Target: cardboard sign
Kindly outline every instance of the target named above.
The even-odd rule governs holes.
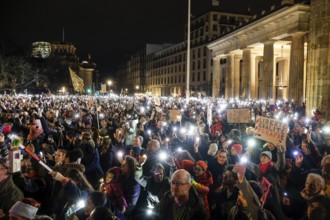
[[[87,102],[88,106],[94,106],[95,103],[93,99],[89,99]]]
[[[101,93],[104,93],[102,94],[107,93],[106,88],[106,84],[102,84],[101,87]]]
[[[249,123],[251,119],[250,111],[251,110],[247,108],[243,108],[241,109],[227,109],[227,119],[228,123]]]
[[[170,121],[176,122],[181,121],[181,111],[179,110],[169,110]]]
[[[281,146],[285,148],[286,144],[286,139],[287,135],[288,125],[287,123],[283,123],[282,121],[270,118],[259,116],[258,116],[256,120],[255,127],[254,137],[274,144],[276,146]]]

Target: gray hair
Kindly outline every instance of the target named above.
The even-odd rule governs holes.
[[[323,158],[321,162],[321,167],[325,167],[323,166],[328,162],[330,162],[330,154],[328,155],[327,155],[324,157]]]
[[[320,185],[322,190],[324,190],[325,186],[325,181],[323,177],[321,175],[313,173],[309,173],[307,177],[307,178],[311,178],[312,180],[316,180],[319,184]]]

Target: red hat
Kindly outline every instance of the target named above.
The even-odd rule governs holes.
[[[186,170],[190,173],[193,173],[193,170],[194,162],[190,160],[182,160],[181,164],[181,168]]]
[[[10,133],[11,133],[12,126],[9,124],[5,124],[3,127],[2,132],[5,136],[6,135]]]
[[[198,165],[202,167],[204,171],[206,171],[208,167],[208,164],[205,162],[201,160],[200,160],[196,162],[196,165]]]
[[[242,153],[243,148],[241,144],[234,144],[230,147],[236,150],[238,154]]]

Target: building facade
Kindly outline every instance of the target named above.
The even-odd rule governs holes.
[[[127,87],[130,90],[137,90],[141,92],[146,92],[160,96],[181,96],[185,95],[186,79],[186,56],[187,46],[186,41],[175,44],[166,44],[155,48],[148,53],[143,53],[146,49],[139,51],[126,63]],[[211,11],[192,19],[191,24],[191,35],[190,90],[193,95],[198,94],[211,95],[212,75],[212,63],[211,54],[207,47],[207,44],[221,35],[249,20],[253,16]],[[121,68],[116,75],[123,79],[122,73],[125,72]],[[187,30],[185,33],[185,39],[187,39]]]
[[[330,60],[329,56],[330,44],[329,40],[330,26],[330,6],[328,0],[312,0],[310,4],[296,3],[284,1],[282,6],[247,23],[241,27],[223,36],[209,44],[208,48],[212,51],[213,69],[212,96],[216,97],[221,96],[228,98],[273,99],[287,99],[299,105],[306,101],[307,107],[307,114],[311,115],[313,110],[318,109],[329,117]]]

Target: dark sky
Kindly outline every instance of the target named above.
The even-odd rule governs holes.
[[[24,48],[29,48],[34,41],[61,41],[63,27],[65,31],[65,41],[73,43],[76,47],[78,56],[83,59],[87,58],[87,53],[90,52],[93,60],[96,64],[102,75],[112,74],[120,62],[128,55],[147,43],[174,43],[183,41],[183,32],[187,17],[187,0],[73,0],[1,0],[0,5],[0,38],[5,38]],[[249,5],[252,14],[259,14],[262,9],[269,10],[271,4],[279,5],[281,0],[220,0],[220,6],[215,8],[228,12],[247,13]],[[192,14],[197,15],[207,11],[211,6],[212,0],[192,0]]]

